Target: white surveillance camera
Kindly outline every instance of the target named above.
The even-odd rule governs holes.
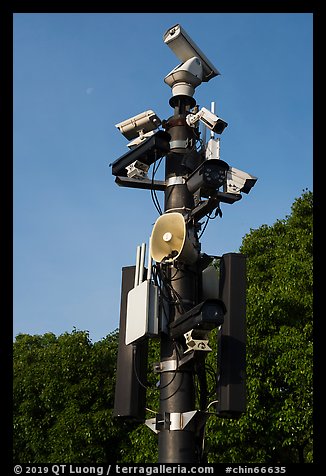
[[[227,179],[225,184],[224,191],[228,193],[238,194],[242,192],[248,194],[257,181],[257,177],[255,177],[245,172],[230,166],[227,172]]]
[[[173,96],[180,95],[193,96],[196,87],[201,84],[203,71],[202,64],[200,60],[196,56],[188,60],[184,63],[177,66],[164,78],[164,82],[172,88],[172,92]]]
[[[204,107],[202,107],[198,113],[194,114],[188,114],[186,117],[186,121],[189,126],[194,126],[199,119],[202,122],[211,130],[216,133],[221,134],[228,124],[222,119]]]
[[[127,173],[127,177],[132,178],[136,178],[140,179],[147,178],[147,173],[150,166],[141,162],[137,160],[136,161],[126,167]]]
[[[189,36],[183,28],[178,24],[176,24],[167,30],[163,37],[164,42],[168,45],[177,57],[183,62],[187,61],[191,58],[196,57],[201,61],[203,70],[202,82],[208,82],[212,78],[220,74],[216,67],[212,64],[200,49]]]
[[[115,125],[124,136],[126,138],[129,140],[135,139],[137,136],[141,136],[147,133],[156,129],[161,124],[161,120],[159,118],[152,110],[148,110],[133,117],[119,123]]]

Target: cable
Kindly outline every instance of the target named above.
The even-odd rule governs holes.
[[[214,384],[214,385],[211,391],[208,392],[208,397],[210,397],[215,394],[218,381],[217,380],[217,375],[213,367],[213,366],[210,365],[206,363],[205,368],[205,369],[213,380]]]
[[[180,308],[183,313],[185,312],[184,306],[183,305],[181,296],[178,293],[169,282],[169,278],[166,275],[163,269],[163,268],[156,266],[157,277],[158,276],[159,277],[162,284],[160,286],[160,290],[162,294],[162,297],[170,304],[175,304],[179,305]],[[169,290],[171,294],[172,300],[167,296],[165,294],[163,290],[163,286],[168,290]]]
[[[199,236],[198,237],[199,240],[202,236],[204,232],[205,231],[209,221],[210,217],[208,215],[207,218],[203,228]]]
[[[154,205],[160,216],[163,213],[157,196],[156,192],[154,188],[154,178],[157,171],[162,161],[163,157],[156,163],[156,158],[157,152],[155,149],[155,161],[153,165],[152,175],[151,182],[152,187],[151,188],[151,197]]]
[[[210,214],[206,215],[207,218],[203,228],[198,238],[199,239],[201,238],[204,232],[205,231],[208,224],[209,220],[212,220],[216,218],[218,214],[221,218],[222,216],[222,212],[219,206],[217,206],[215,210],[215,212],[214,216],[212,216],[213,210]]]
[[[207,407],[206,410],[208,410],[211,405],[215,403],[218,403],[219,401],[220,400],[215,400],[211,402],[210,402]],[[213,414],[215,414],[214,412]]]
[[[174,274],[173,275],[172,277],[171,275],[170,281],[175,281],[181,278],[176,278],[177,275],[180,270],[181,269],[176,268],[176,270]]]
[[[199,393],[199,398],[200,410],[204,410],[206,408],[207,402],[207,393],[208,395],[207,386],[207,382],[205,368],[205,361],[206,355],[200,355],[200,360],[195,361],[195,372],[196,372],[199,385],[200,392]]]
[[[164,401],[169,399],[175,395],[179,390],[180,389],[183,382],[184,377],[184,373],[181,373],[181,380],[179,386],[177,387],[173,393],[165,398],[160,398],[160,401]],[[159,387],[160,389],[164,388],[169,385],[171,384],[175,377],[176,373],[175,371],[175,374],[171,381],[166,385],[163,387]]]
[[[136,355],[137,349],[135,345],[133,345],[133,366],[135,375],[138,382],[143,388],[147,390],[149,387],[143,384],[140,380],[137,372],[136,365]]]
[[[160,294],[164,300],[168,302],[169,304],[173,302],[168,298],[170,297],[166,295],[163,288],[163,280],[160,273],[159,267],[155,264],[154,264],[152,270],[153,268],[153,275],[155,283],[159,288]]]
[[[170,381],[163,386],[159,385],[156,389],[161,390],[171,385],[174,380],[176,376],[179,363],[179,352],[176,344],[174,341],[174,347],[176,352],[177,362],[176,369],[174,372],[173,376]],[[139,384],[146,390],[150,388],[150,387],[142,383],[138,375],[136,367],[135,359],[137,350],[135,345],[133,345],[133,366],[136,378]],[[180,384],[173,394],[172,394],[165,398],[160,400],[166,400],[172,397],[179,389],[182,383],[183,379],[183,375],[182,373],[182,378]],[[153,413],[157,413],[147,408],[146,409],[153,412]]]
[[[178,292],[174,289],[170,282],[170,281],[169,277],[165,274],[164,270],[162,268],[161,273],[162,280],[165,286],[169,289],[171,293],[174,298],[174,302],[173,300],[172,303],[175,303],[175,300],[178,303],[183,313],[185,313],[186,312],[183,305],[182,299]]]
[[[206,358],[206,355],[199,355],[199,360],[195,362],[195,374],[197,378],[199,389],[197,399],[198,397],[200,411],[205,411],[207,404],[208,393],[207,389],[206,368],[205,362]],[[200,429],[198,430],[197,441],[196,445],[198,454],[199,462],[203,462],[205,456],[204,452],[205,448],[205,425]]]
[[[146,410],[152,413],[157,414],[158,414],[158,412],[150,409],[151,408],[145,407],[145,411]]]
[[[179,312],[181,308],[182,313],[185,313],[186,311],[183,304],[182,299],[179,293],[174,289],[170,283],[165,283],[172,294],[174,299],[171,304],[175,304],[177,308],[179,305]]]
[[[176,355],[177,359],[176,358],[177,363],[176,365],[176,369],[172,378],[168,383],[163,386],[161,386],[161,385],[157,388],[161,390],[167,387],[172,383],[176,376],[179,363],[179,354],[177,346],[175,342],[173,343],[174,347],[175,351],[176,351]],[[173,392],[175,393],[166,398],[165,398],[161,400],[166,400],[176,393],[177,392]],[[179,386],[177,390],[181,387]],[[182,381],[181,382],[182,384]]]

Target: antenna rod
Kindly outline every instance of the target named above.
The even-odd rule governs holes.
[[[141,247],[140,258],[139,275],[138,280],[138,284],[141,284],[143,280],[144,272],[145,253],[146,251],[146,243],[142,243]]]
[[[214,115],[215,113],[215,103],[213,100],[211,103],[211,111]],[[214,130],[211,130],[210,135],[211,138],[213,139],[215,135],[216,134],[212,131]]]
[[[136,259],[135,277],[134,278],[134,286],[135,288],[138,284],[139,280],[139,275],[140,269],[139,271],[140,263],[140,246],[137,246]]]
[[[152,270],[152,257],[150,252],[151,248],[151,245],[149,244],[148,260],[147,277],[148,282],[151,278]]]

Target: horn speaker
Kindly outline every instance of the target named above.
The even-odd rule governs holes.
[[[187,264],[192,264],[198,259],[198,250],[195,246],[195,238],[193,229],[187,227],[184,217],[181,213],[175,212],[170,212],[160,216],[153,227],[150,243],[150,247],[151,255],[156,262],[172,262],[177,259]]]

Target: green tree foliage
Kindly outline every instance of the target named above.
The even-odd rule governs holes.
[[[19,462],[47,462],[52,463],[82,462],[86,463],[116,460],[118,447],[124,433],[124,425],[115,425],[112,416],[114,393],[117,349],[118,342],[116,333],[108,336],[99,342],[92,344],[89,339],[88,332],[74,330],[71,334],[66,333],[58,337],[50,332],[42,336],[18,335],[14,344],[14,459]]]
[[[238,420],[229,421],[211,418],[207,425],[207,448],[210,462],[312,462],[312,375],[313,355],[312,332],[312,303],[313,291],[312,240],[313,196],[311,192],[307,191],[293,203],[291,215],[271,226],[264,225],[245,236],[240,251],[247,256],[247,378],[248,400],[247,412]],[[212,354],[209,359],[215,359]]]
[[[58,337],[51,333],[47,333],[42,336],[21,334],[17,336],[13,346],[14,366],[13,398],[14,408],[14,461],[21,463],[78,463],[151,462],[157,460],[157,437],[146,426],[114,418],[113,413],[118,345],[118,333],[114,332],[98,342],[92,345],[87,331],[74,331],[70,334],[66,332]],[[151,340],[149,347],[148,370],[147,395],[150,406],[157,407],[159,393],[156,387],[157,377],[153,372],[153,362],[159,361],[159,347],[157,341]],[[149,412],[148,418],[154,415]]]
[[[206,424],[205,441],[208,462],[246,463],[255,462],[273,463],[312,462],[312,217],[313,195],[307,191],[293,203],[291,215],[271,226],[264,225],[248,233],[244,238],[240,251],[247,256],[247,378],[248,400],[246,413],[237,420],[228,420],[210,416]],[[14,458],[16,462],[53,463],[157,462],[157,436],[146,426],[122,421],[112,418],[118,345],[118,332],[113,333],[92,345],[87,331],[75,331],[57,337],[50,332],[42,336],[18,335],[13,345],[14,365]],[[159,346],[157,340],[150,340],[148,366],[147,398],[148,418],[159,408],[158,376],[153,373],[153,363],[159,361]],[[214,330],[209,341],[213,350],[207,358],[210,401],[215,399],[216,340]]]

